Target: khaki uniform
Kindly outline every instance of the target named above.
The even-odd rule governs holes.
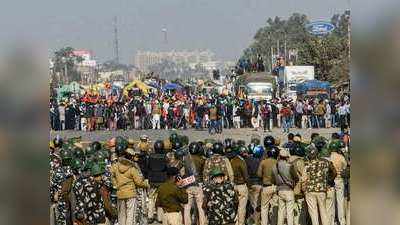
[[[293,225],[294,223],[294,194],[292,190],[279,190],[278,193],[279,199],[278,218],[278,225],[282,225],[284,224],[285,214],[287,221],[287,225]]]
[[[201,156],[197,155],[191,155],[190,157],[193,164],[195,168],[195,177],[197,184],[189,187],[186,190],[188,194],[188,204],[185,204],[184,209],[184,218],[185,224],[191,224],[191,209],[193,204],[195,203],[197,207],[199,220],[199,225],[205,225],[206,223],[206,218],[205,213],[203,208],[204,194],[200,184],[201,184],[203,180],[202,177],[202,172],[204,168],[204,165],[205,161]]]
[[[262,185],[257,184],[255,185],[251,185],[249,188],[249,201],[252,206],[254,210],[254,212],[252,216],[253,219],[256,224],[260,224],[260,219],[261,215],[259,210],[256,209],[260,207],[261,197],[261,192],[263,188]]]
[[[164,210],[163,221],[163,225],[183,225],[182,214],[183,209],[182,204],[188,204],[188,195],[186,190],[178,188],[178,186],[172,181],[169,180],[164,183],[158,188],[158,194],[156,202],[156,207],[160,207]]]
[[[137,146],[140,151],[149,152],[150,152],[151,149],[150,144],[147,140],[147,142],[142,142],[141,140],[138,144],[138,146]]]
[[[199,225],[204,225],[206,224],[206,220],[205,213],[203,209],[203,204],[204,196],[202,188],[198,186],[191,186],[186,189],[186,191],[188,195],[188,203],[184,205],[184,218],[185,224],[192,224],[191,221],[191,212],[190,212],[193,204],[195,201],[198,211],[199,221]]]
[[[275,159],[271,158],[267,158],[263,160],[262,160],[260,164],[258,169],[257,174],[262,180],[263,187],[261,193],[261,224],[263,225],[267,225],[269,224],[269,220],[268,215],[270,210],[272,206],[272,201],[274,196],[276,196],[276,187],[273,183],[272,178],[272,168],[276,166],[277,161]]]
[[[334,181],[335,182],[336,200],[337,208],[337,212],[339,223],[339,225],[345,225],[346,223],[345,208],[344,187],[344,179],[342,178],[342,174],[345,169],[346,169],[347,165],[347,164],[346,160],[344,156],[336,152],[332,152],[330,156],[330,160],[333,164],[337,173],[337,175]]]
[[[248,190],[247,186],[248,178],[248,174],[247,167],[245,161],[239,156],[237,156],[232,159],[231,160],[231,165],[233,170],[235,187],[234,187],[238,194],[238,198],[239,202],[237,216],[238,214],[238,218],[236,222],[237,225],[245,224],[246,211],[246,207],[248,199]]]
[[[294,178],[291,172],[292,165],[288,161],[284,160],[279,160],[276,165],[272,169],[273,180],[278,187],[278,194],[279,198],[278,207],[278,220],[277,225],[284,225],[285,215],[287,221],[287,225],[294,225],[294,201],[295,203],[294,193],[292,185],[294,182]]]
[[[329,187],[327,191],[326,200],[326,207],[328,223],[330,225],[335,225],[335,204],[336,199],[335,196],[335,188],[333,187]]]
[[[295,196],[295,200],[294,213],[295,211],[294,218],[294,225],[307,225],[307,215],[308,215],[306,202],[305,201],[304,195],[300,195],[302,196]],[[302,179],[304,171],[304,159],[298,156],[294,155],[289,157],[289,161],[292,165],[292,173],[296,179],[297,183]]]

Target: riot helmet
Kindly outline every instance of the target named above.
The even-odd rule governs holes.
[[[164,152],[164,142],[160,140],[157,140],[154,144],[154,149],[155,153],[158,153],[159,154]]]
[[[91,147],[95,150],[93,151],[98,151],[102,149],[102,145],[97,141],[94,141],[91,145]]]
[[[260,145],[258,145],[254,147],[252,151],[254,157],[257,158],[261,158],[264,154],[264,147]]]
[[[223,144],[221,142],[217,142],[215,143],[214,143],[212,148],[214,153],[217,154],[223,155],[224,153]]]

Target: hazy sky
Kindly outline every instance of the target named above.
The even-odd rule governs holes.
[[[94,51],[97,59],[101,61],[114,58],[113,41],[113,17],[118,16],[120,52],[121,61],[125,63],[132,63],[134,55],[137,50],[178,50],[209,49],[215,52],[219,59],[234,60],[240,55],[243,49],[249,45],[255,33],[259,27],[265,24],[267,18],[276,16],[287,17],[294,12],[305,13],[312,20],[329,20],[334,13],[340,13],[348,8],[348,0],[279,0],[275,1],[267,0],[83,0],[74,0],[62,1],[56,0],[22,1],[18,0],[9,3],[9,7],[0,9],[0,26],[5,27],[13,32],[0,32],[0,40],[7,40],[18,34],[18,38],[25,34],[32,38],[44,40],[47,44],[50,52],[65,45]],[[167,28],[168,44],[163,43],[162,27]],[[25,19],[28,23],[20,24],[8,18],[17,16],[17,21]]]

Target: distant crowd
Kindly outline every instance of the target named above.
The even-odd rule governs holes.
[[[274,127],[281,128],[285,132],[289,132],[290,128],[321,128],[340,127],[342,131],[350,126],[350,100],[348,96],[340,98],[323,100],[315,98],[294,101],[284,98],[277,98],[270,101],[256,101],[232,95],[201,94],[201,95],[181,93],[169,94],[164,93],[157,95],[141,95],[115,102],[99,101],[95,103],[84,102],[79,98],[73,98],[60,102],[54,101],[50,103],[50,122],[52,130],[81,130],[85,131],[106,130],[151,129],[185,129],[189,128],[202,129],[208,129],[210,133],[220,133],[223,129],[244,128],[252,128],[258,130],[270,131]]]

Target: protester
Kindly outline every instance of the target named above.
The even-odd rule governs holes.
[[[76,95],[60,100],[52,99],[49,108],[49,118],[52,130],[74,130],[92,131],[96,130],[157,129],[181,129],[194,128],[199,130],[206,128],[211,133],[221,133],[223,128],[247,128],[262,129],[269,132],[273,127],[282,128],[285,133],[292,127],[303,128],[323,128],[333,126],[340,126],[343,132],[345,126],[350,127],[350,101],[336,98],[323,100],[315,97],[294,100],[283,97],[260,101],[248,98],[245,94],[221,93],[211,93],[195,92],[191,89],[171,92],[146,93],[142,92],[136,95],[126,95],[115,98],[99,95],[95,102],[89,101],[87,97],[88,93],[83,96]]]

